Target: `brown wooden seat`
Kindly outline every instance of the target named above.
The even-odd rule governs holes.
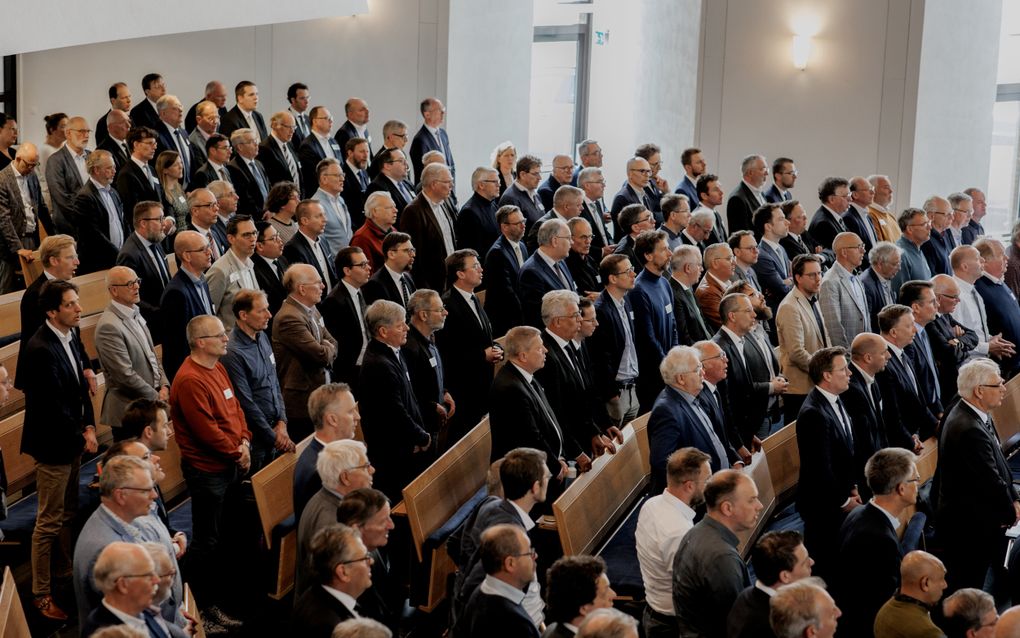
[[[413,541],[419,561],[429,560],[430,572],[428,591],[421,609],[431,611],[445,598],[448,578],[456,569],[446,550],[445,543],[439,543],[425,556],[426,540],[437,530],[448,522],[485,484],[491,456],[491,437],[487,415],[483,420],[441,456],[427,469],[403,489],[402,510],[406,512]]]
[[[799,477],[800,462],[799,449],[796,437],[796,422],[794,421],[762,440],[762,447],[767,457],[773,485],[777,499],[781,503],[793,498]]]
[[[1016,417],[1020,412],[1020,374],[1012,378],[1006,385],[1006,394],[1001,405],[990,413],[1001,442],[1006,443],[1020,433],[1020,420]]]
[[[751,529],[739,534],[740,542],[738,549],[745,560],[749,557],[750,552],[756,542],[767,526],[772,515],[775,510],[777,501],[768,456],[763,450],[754,454],[751,464],[743,469],[743,472],[753,480],[758,489],[758,497],[763,506],[755,526]]]
[[[43,269],[43,265],[40,259],[40,253],[38,249],[33,252],[33,259],[30,261],[23,256],[19,254],[19,261],[26,287],[36,280],[42,273]]]
[[[189,585],[184,582],[184,593],[183,608],[191,617],[195,619],[195,631],[194,638],[205,638],[205,633],[201,616],[199,609]]]
[[[923,442],[923,451],[917,458],[915,462],[920,479],[919,485],[922,485],[932,478],[934,475],[937,464],[938,452],[938,442],[935,437],[931,437]],[[899,531],[901,537],[906,530],[906,525],[917,510],[916,505],[909,506],[901,513],[900,518],[902,524]]]
[[[10,378],[13,382],[16,374],[18,357],[20,349],[20,343],[16,341],[0,348],[0,362],[4,365],[8,372]],[[9,390],[8,402],[0,407],[0,418],[5,418],[20,410],[23,410],[25,405],[24,394],[19,390],[11,386]]]
[[[106,282],[106,270],[75,277],[71,280],[79,287],[79,302],[82,307],[82,313],[83,317],[103,312],[110,301],[110,297]]]
[[[18,594],[14,577],[10,567],[5,566],[3,570],[3,579],[0,588],[0,635],[4,638],[31,638],[31,633],[28,626],[27,619]]]

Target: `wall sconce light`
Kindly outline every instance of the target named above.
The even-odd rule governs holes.
[[[812,46],[811,37],[802,35],[793,35],[792,52],[793,63],[796,69],[801,70],[805,70],[811,53]]]

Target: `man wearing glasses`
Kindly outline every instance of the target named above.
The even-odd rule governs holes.
[[[934,274],[951,274],[952,271],[949,256],[956,245],[949,230],[954,215],[952,206],[947,199],[937,196],[931,196],[925,202],[922,209],[927,213],[931,226],[929,239],[921,245],[921,251],[924,255],[930,270]]]
[[[14,273],[18,266],[18,254],[31,259],[32,251],[38,244],[37,224],[42,223],[49,235],[55,233],[48,209],[42,195],[39,179],[34,172],[39,163],[38,150],[34,144],[25,142],[18,149],[14,161],[0,171],[0,256],[0,294],[14,291]]]
[[[373,560],[357,530],[342,524],[334,524],[319,530],[312,539],[310,546],[310,557],[315,583],[296,600],[291,625],[294,634],[311,638],[329,638],[335,626],[344,620],[362,617],[357,599],[372,586],[371,568]]]
[[[366,197],[375,192],[380,191],[389,193],[397,207],[398,213],[404,210],[415,198],[413,185],[407,179],[408,165],[403,152],[399,149],[391,149],[388,159],[384,160],[379,174],[369,185],[366,191]]]
[[[73,202],[75,196],[88,179],[86,160],[90,152],[86,148],[92,131],[83,117],[73,117],[68,120],[66,131],[66,141],[64,146],[54,153],[46,163],[46,179],[53,209],[52,214],[60,233],[73,226],[74,213]]]
[[[323,106],[316,106],[311,109],[309,114],[311,131],[302,141],[297,151],[298,159],[302,167],[304,184],[308,188],[318,183],[315,177],[315,169],[319,162],[327,158],[332,158],[340,161],[344,161],[344,152],[339,143],[330,136],[333,122],[333,118],[329,110]]]
[[[256,276],[252,259],[257,239],[257,231],[251,218],[245,215],[234,215],[226,225],[226,237],[230,247],[208,270],[206,275],[211,299],[219,317],[229,331],[236,324],[233,309],[233,298],[243,289],[258,290],[259,286]]]
[[[808,231],[820,246],[827,249],[832,249],[834,240],[837,235],[848,230],[842,218],[848,209],[850,196],[849,183],[846,179],[839,177],[828,177],[819,185],[818,194],[821,205],[811,218]]]
[[[258,140],[253,129],[242,128],[234,131],[230,136],[231,144],[236,153],[228,165],[228,173],[239,197],[238,212],[258,217],[263,213],[265,202],[272,184],[262,163],[257,158],[259,149]]]
[[[155,156],[157,136],[155,130],[145,127],[137,127],[130,130],[126,139],[127,144],[131,152],[131,156],[118,172],[115,182],[115,187],[121,198],[124,211],[135,210],[135,205],[143,201],[163,203],[164,199],[161,188],[156,178],[154,169],[150,164]]]
[[[183,127],[184,112],[182,104],[175,95],[163,95],[157,102],[157,111],[160,121],[157,131],[158,135],[156,155],[169,151],[173,151],[179,154],[183,167],[181,185],[186,188],[192,175],[200,163],[197,159],[198,155],[191,146],[190,138]]]
[[[211,264],[210,243],[197,231],[185,230],[176,234],[174,247],[179,269],[164,291],[160,304],[164,330],[163,349],[163,365],[171,381],[190,351],[190,345],[186,337],[186,327],[194,316],[215,314],[212,298],[204,274]]]
[[[798,172],[792,159],[784,157],[780,157],[775,159],[772,165],[773,185],[766,190],[763,195],[766,202],[773,203],[781,203],[793,200],[793,196],[790,190],[793,187],[798,176]]]
[[[499,184],[497,171],[489,167],[480,166],[473,171],[471,181],[474,193],[461,208],[454,223],[459,247],[472,249],[484,256],[500,235],[500,229],[496,219],[498,190]]]
[[[148,325],[154,344],[162,343],[163,323],[159,310],[162,295],[170,280],[166,257],[161,244],[165,237],[163,209],[158,201],[141,201],[132,209],[133,231],[126,239],[115,263],[131,268],[138,276],[141,281],[141,291],[138,306]]]
[[[541,160],[533,155],[526,155],[518,159],[515,169],[516,178],[512,184],[506,188],[498,203],[500,207],[511,205],[518,207],[525,217],[526,222],[531,223],[537,222],[543,215],[545,210],[537,191],[541,177]]]
[[[762,191],[768,176],[768,169],[765,156],[756,154],[745,156],[741,163],[742,180],[730,193],[726,203],[727,221],[726,225],[730,233],[740,230],[752,230],[752,213],[767,202]]]
[[[653,206],[644,189],[648,185],[652,175],[652,171],[648,161],[640,157],[632,157],[626,164],[627,180],[616,194],[613,199],[610,211],[612,219],[616,227],[616,240],[622,239],[628,231],[620,226],[618,219],[621,213],[627,205],[640,204],[646,209],[652,210]],[[657,224],[662,222],[661,212],[655,222]]]

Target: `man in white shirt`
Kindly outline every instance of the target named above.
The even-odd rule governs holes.
[[[704,486],[711,473],[709,455],[693,447],[685,447],[674,452],[668,457],[666,469],[667,485],[663,493],[650,498],[642,505],[635,533],[636,548],[645,590],[647,606],[644,613],[643,623],[646,638],[675,637],[679,632],[672,600],[673,561],[676,550],[684,536],[694,526],[695,508],[704,503]]]
[[[349,245],[353,234],[352,219],[346,203],[341,194],[344,189],[345,175],[340,163],[336,158],[326,157],[316,167],[316,171],[318,187],[312,197],[321,203],[326,214],[326,227],[323,234],[330,248],[329,259],[334,259],[338,252]]]
[[[195,106],[195,127],[190,134],[189,138],[196,152],[195,165],[199,166],[208,159],[205,149],[207,142],[211,136],[217,132],[220,124],[220,114],[215,103],[204,99]]]
[[[183,126],[184,113],[183,106],[179,99],[173,95],[163,95],[157,102],[157,112],[160,119],[160,126],[157,130],[158,136],[157,156],[161,153],[169,150],[177,152],[183,165],[181,185],[186,188],[196,164],[192,151],[189,137]]]
[[[1004,339],[1001,333],[994,335],[990,334],[984,301],[973,285],[982,276],[984,260],[980,257],[978,250],[971,246],[957,246],[950,255],[950,260],[953,271],[953,278],[959,289],[959,304],[952,313],[952,317],[965,327],[975,332],[978,337],[978,344],[970,353],[970,358],[990,356],[999,359],[1005,356],[1012,356],[1015,352],[1015,344]]]

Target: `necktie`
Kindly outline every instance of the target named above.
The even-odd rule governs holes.
[[[127,148],[126,142],[120,142],[119,145],[123,151],[125,156],[126,157],[130,157],[130,153]]]
[[[877,382],[872,382],[870,385],[870,394],[874,410],[881,422],[882,400],[881,393],[879,388]]]
[[[410,291],[405,278],[402,274],[399,278],[400,280],[401,295],[402,297],[402,303],[406,308],[409,302]]]
[[[553,267],[562,283],[565,290],[573,290],[569,283],[569,281],[563,271],[562,261],[555,263]]]
[[[701,314],[692,289],[689,288],[681,290],[686,300],[686,305],[694,321],[701,331],[702,336],[698,339],[706,339],[710,337],[712,333],[707,327]]]
[[[212,256],[214,262],[222,256],[218,243],[214,235],[211,230],[207,235],[207,239],[210,245]]]
[[[363,607],[359,604],[355,603],[353,610],[354,614],[358,617],[365,617],[365,613]]]
[[[357,298],[359,306],[360,311],[363,318],[367,310],[367,305],[365,301],[364,297],[360,289],[357,292]]]
[[[362,170],[358,170],[358,178],[361,185],[361,190],[363,191],[367,189],[369,185],[368,177],[366,171]]]
[[[841,400],[837,396],[836,404],[841,422],[848,445],[852,454],[854,450],[854,442],[852,433],[850,420],[844,408]]]
[[[779,244],[777,256],[779,257],[780,266],[783,277],[785,280],[789,275],[790,261],[788,256],[784,248]]]
[[[577,359],[571,343],[568,342],[564,347],[564,351],[568,359],[573,370],[578,377],[580,377],[580,370],[579,363]]]
[[[477,297],[473,294],[471,294],[471,301],[477,318],[480,324],[484,329],[489,330],[488,326],[488,322],[484,318],[485,316],[482,311],[481,305]]]
[[[228,172],[222,167],[216,170],[221,180],[230,183],[232,183],[229,177]]]
[[[398,188],[405,200],[405,205],[410,203],[414,198],[413,194],[409,190],[402,179],[398,184]]]
[[[562,455],[562,434],[557,421],[550,405],[541,386],[536,379],[532,378],[530,384],[538,399],[539,404],[547,419],[553,427],[556,433],[558,440],[558,446],[559,452],[557,456]]]
[[[588,383],[588,371],[580,351],[580,347],[570,341],[567,345],[568,351],[572,356],[582,382],[583,386],[587,387]]]
[[[696,401],[690,404],[692,410],[702,425],[710,441],[719,460],[720,465],[720,469],[729,469],[729,460],[725,450],[707,415],[699,404]]]
[[[274,260],[273,266],[276,273],[281,282],[283,278],[283,270],[278,260]]]
[[[896,357],[902,367],[906,370],[907,375],[911,383],[914,393],[917,394],[918,392],[918,387],[916,379],[912,369],[904,360],[902,353]]]
[[[187,176],[190,175],[190,155],[188,151],[185,132],[178,128],[174,130],[177,146],[183,163],[184,169],[183,173],[185,182],[187,180]]]
[[[524,261],[519,242],[516,242],[511,244],[516,257],[518,269],[523,266]]]
[[[149,244],[149,249],[155,261],[156,266],[164,287],[170,282],[165,260],[160,254],[159,250],[155,243]]]
[[[933,384],[933,397],[936,401],[940,401],[940,389],[938,381],[938,377],[928,336],[926,331],[922,329],[918,332],[917,336],[920,343],[922,352],[931,370],[932,375],[935,380]]]
[[[153,616],[152,613],[147,610],[142,612],[145,624],[151,637],[152,638],[169,638],[167,634],[160,626]]]
[[[986,315],[982,302],[975,288],[971,287],[971,293],[979,315],[982,333],[982,340],[987,341],[990,336],[988,329]]]
[[[214,310],[211,303],[211,296],[206,279],[203,274],[198,283],[198,288],[200,292],[200,295],[203,299],[203,303],[206,308],[206,314],[214,314]]]
[[[298,118],[301,129],[302,135],[303,137],[309,135],[309,125],[306,113],[305,115],[303,112]]]
[[[296,185],[300,185],[300,175],[295,161],[288,147],[287,143],[280,143],[280,146],[283,153],[290,173]]]
[[[808,300],[808,301],[818,327],[822,342],[824,347],[828,347],[822,318],[817,308],[818,297],[816,296]]]
[[[591,211],[592,213],[595,229],[604,244],[608,246],[610,242],[607,240],[605,229],[601,215],[597,209],[597,202],[595,202],[595,210]]]
[[[251,172],[257,184],[264,201],[268,193],[268,188],[263,175],[257,164],[253,160],[248,162],[249,169]]]

